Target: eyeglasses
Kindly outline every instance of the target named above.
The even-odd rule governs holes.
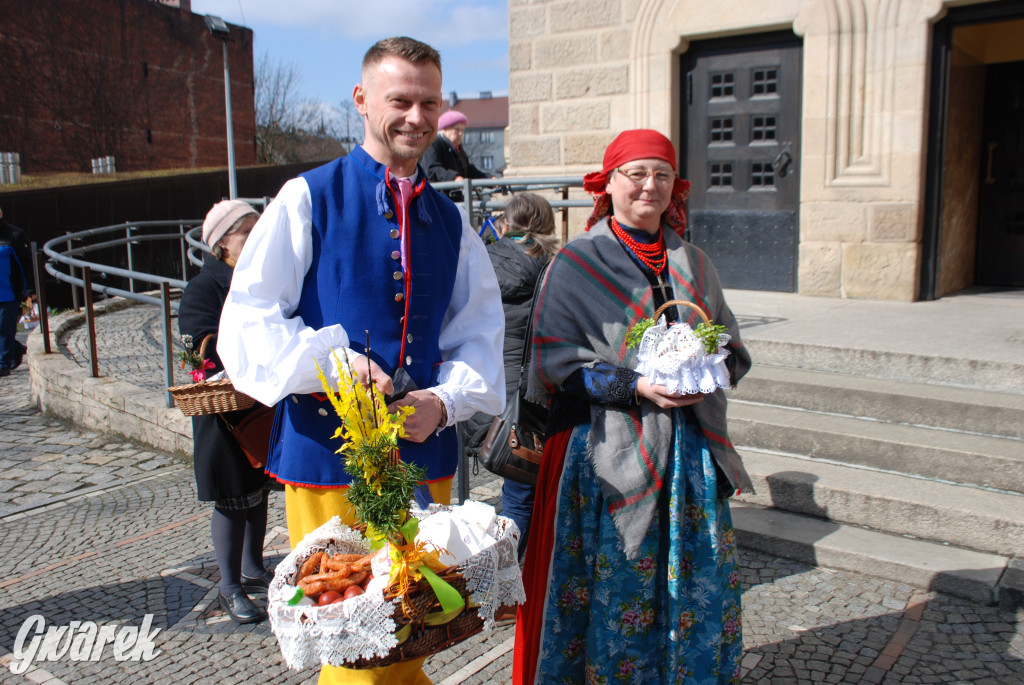
[[[616,168],[616,170],[635,184],[640,185],[644,185],[649,177],[653,177],[656,184],[662,186],[666,186],[672,184],[676,178],[676,174],[672,172],[664,170],[650,170],[643,168],[636,168],[628,169]]]

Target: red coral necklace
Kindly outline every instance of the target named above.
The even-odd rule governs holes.
[[[659,232],[658,240],[650,244],[644,244],[637,241],[624,230],[613,215],[610,224],[613,233],[625,246],[631,250],[638,260],[650,269],[656,274],[660,274],[665,267],[667,260],[663,235]]]

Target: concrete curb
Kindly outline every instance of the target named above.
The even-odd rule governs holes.
[[[190,462],[192,453],[192,422],[176,408],[167,408],[163,397],[110,377],[93,378],[89,369],[82,368],[59,352],[61,340],[67,332],[82,325],[85,320],[85,313],[72,311],[50,318],[50,342],[52,353],[46,355],[43,335],[38,327],[31,333],[27,342],[26,360],[30,370],[30,399],[40,410],[71,422],[89,430],[117,434],[127,438],[179,456]],[[120,297],[99,302],[95,307],[96,317],[136,305]]]

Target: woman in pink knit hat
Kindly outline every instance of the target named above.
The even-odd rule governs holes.
[[[266,611],[251,600],[250,593],[266,593],[272,574],[264,567],[263,550],[267,521],[269,480],[262,467],[254,467],[232,435],[229,425],[238,425],[253,409],[223,414],[192,417],[194,443],[193,462],[198,500],[214,502],[211,518],[211,536],[220,574],[219,606],[237,623],[255,623],[266,619]],[[218,333],[221,313],[233,273],[233,268],[259,216],[255,209],[242,200],[225,200],[213,206],[203,224],[202,239],[212,252],[205,256],[202,270],[189,281],[179,304],[178,325],[186,347],[197,351],[206,335]],[[205,373],[216,374],[223,368],[214,343],[205,350],[211,366]]]
[[[463,138],[468,120],[465,114],[454,110],[449,110],[441,115],[438,121],[438,135],[421,159],[421,164],[426,171],[428,180],[432,182],[453,181],[461,181],[467,178],[472,179],[486,178],[490,177],[471,163],[462,145]],[[462,199],[460,190],[449,193],[453,200],[459,201]]]

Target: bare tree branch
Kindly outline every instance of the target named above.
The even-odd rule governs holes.
[[[347,154],[362,138],[362,121],[351,102],[337,109],[302,95],[301,88],[301,76],[295,64],[273,60],[265,52],[259,58],[255,71],[255,92],[257,159],[259,163],[277,164],[290,162],[324,160]]]

